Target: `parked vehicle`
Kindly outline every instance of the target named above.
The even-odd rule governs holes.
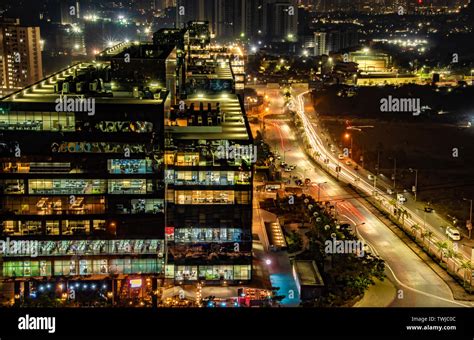
[[[401,203],[403,203],[407,201],[407,198],[402,194],[397,194],[397,200]]]
[[[454,228],[455,227],[448,226],[446,229],[446,233],[448,237],[455,241],[459,241],[461,239],[461,235],[458,229]]]

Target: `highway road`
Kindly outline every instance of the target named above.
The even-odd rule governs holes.
[[[337,154],[330,151],[327,142],[321,133],[315,118],[314,109],[309,100],[306,100],[306,95],[308,91],[297,93],[290,105],[296,111],[302,122],[306,136],[313,152],[313,158],[326,166],[335,175],[346,183],[350,183],[357,187],[364,195],[373,195],[386,210],[392,212],[394,207],[390,202],[394,199],[391,195],[387,194],[386,190],[377,186],[377,178],[375,175],[373,181],[369,181],[367,177],[360,175],[360,170],[356,171],[352,166],[347,165],[339,159]],[[429,246],[435,249],[438,240],[452,242],[438,225],[431,225],[428,221],[427,214],[416,209],[413,209],[408,206],[402,206],[397,202],[397,208],[401,208],[407,211],[409,215],[403,219],[406,226],[416,225],[432,230],[435,235],[428,241],[432,244]],[[453,242],[453,247],[461,257],[453,260],[456,266],[460,266],[461,262],[470,260],[471,256],[471,248],[462,244],[458,246],[457,242]],[[463,275],[459,271],[458,275]]]
[[[291,172],[291,176],[297,176],[303,179],[309,177],[314,185],[309,187],[304,190],[317,198],[319,184],[321,200],[330,200],[336,205],[339,218],[358,225],[357,231],[369,246],[371,250],[385,260],[387,265],[386,275],[396,288],[397,292],[389,306],[426,306],[449,307],[460,306],[471,306],[470,302],[459,302],[454,300],[451,291],[444,281],[402,241],[363,205],[360,198],[355,197],[345,189],[339,182],[315,165],[302,150],[290,125],[289,116],[284,119],[266,119],[266,126],[265,139],[272,146],[276,146],[281,156],[285,153],[286,163],[298,165],[296,169]],[[271,91],[265,90],[266,94],[270,96],[270,109],[275,114],[283,114],[283,99],[279,91]],[[347,172],[339,174],[343,177],[350,179],[351,174]],[[366,190],[372,190],[372,186],[365,184]],[[373,306],[377,306],[376,300]]]

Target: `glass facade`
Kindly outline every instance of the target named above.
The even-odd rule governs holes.
[[[108,159],[108,167],[109,173],[114,174],[140,174],[153,173],[152,165],[152,161],[149,159]]]
[[[100,240],[90,240],[83,239],[79,240],[35,240],[35,249],[28,252],[34,252],[33,256],[40,256],[55,257],[59,256],[104,255],[108,254],[115,255],[152,254],[163,258],[164,245],[164,241],[159,239],[134,239]],[[19,257],[22,256],[31,256],[26,251],[22,254],[9,255],[7,252],[3,255],[5,258],[13,256]]]
[[[173,235],[175,242],[181,242],[185,243],[190,242],[215,242],[219,243],[224,242],[237,242],[241,241],[242,237],[242,229],[238,228],[176,228]]]
[[[251,173],[247,171],[197,171],[187,171],[181,170],[177,171],[171,170],[165,170],[165,178],[167,183],[177,185],[207,185],[205,186],[213,185],[230,186],[238,184],[243,184],[247,185],[250,184]]]
[[[71,112],[23,112],[19,111],[3,112],[0,111],[0,130],[27,131],[75,131],[75,115]]]
[[[10,277],[22,277],[55,276],[65,276],[88,275],[95,274],[99,275],[116,274],[137,274],[158,273],[162,271],[163,261],[159,259],[146,258],[138,259],[133,258],[115,259],[104,259],[58,260],[22,261],[7,261],[3,263],[3,276]]]
[[[251,265],[220,265],[198,266],[179,266],[179,265],[174,268],[175,280],[180,281],[188,281],[207,280],[211,281],[230,280],[242,281],[251,279]]]

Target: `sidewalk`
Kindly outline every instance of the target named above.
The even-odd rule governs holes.
[[[369,288],[365,293],[362,299],[356,303],[353,307],[388,307],[394,300],[396,296],[396,288],[390,280],[387,278],[383,281],[378,280],[380,279],[375,279],[375,285],[370,286]]]

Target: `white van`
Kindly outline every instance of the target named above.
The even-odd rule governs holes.
[[[448,226],[446,229],[446,233],[448,237],[455,241],[459,241],[461,239],[461,235],[458,229],[457,229],[453,227]]]

